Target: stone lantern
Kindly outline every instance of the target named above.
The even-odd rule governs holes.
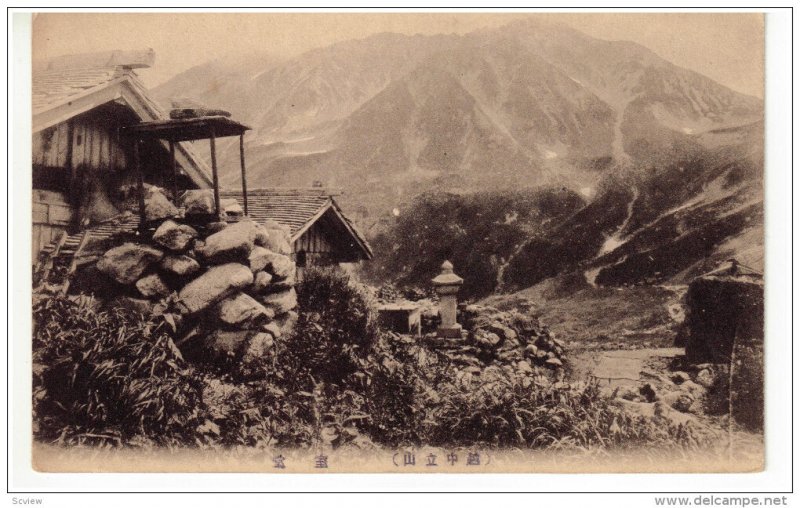
[[[440,298],[440,313],[442,322],[440,326],[437,330],[437,336],[444,338],[461,338],[461,325],[456,322],[457,302],[457,294],[461,285],[463,284],[463,279],[456,275],[453,271],[453,264],[446,260],[442,265],[442,270],[440,274],[432,280],[436,292]]]

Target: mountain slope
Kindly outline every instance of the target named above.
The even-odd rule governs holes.
[[[306,186],[316,180],[345,190],[340,203],[369,232],[390,230],[395,221],[391,211],[402,208],[423,192],[461,193],[546,186],[571,189],[586,199],[586,204],[567,216],[520,239],[507,258],[497,260],[500,285],[506,288],[526,287],[568,272],[587,284],[614,285],[649,281],[680,282],[726,256],[745,254],[757,264],[762,233],[763,102],[731,90],[699,74],[674,65],[632,41],[601,41],[564,26],[526,20],[465,35],[413,36],[381,34],[312,51],[283,62],[265,59],[191,70],[157,89],[158,98],[200,92],[203,102],[229,109],[254,128],[247,136],[249,186]],[[238,146],[221,142],[219,148],[223,185],[238,186]]]

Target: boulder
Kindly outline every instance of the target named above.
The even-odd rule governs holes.
[[[689,412],[690,409],[695,400],[692,396],[685,392],[679,391],[671,391],[662,394],[660,398],[665,403],[672,408],[684,413]]]
[[[252,332],[245,330],[236,330],[232,331],[222,330],[216,330],[204,338],[203,342],[205,347],[218,354],[231,356],[235,356],[242,351],[243,347]]]
[[[254,246],[248,257],[248,262],[251,269],[254,273],[264,270],[270,260],[270,251],[263,247],[259,246]]]
[[[281,226],[269,228],[263,226],[263,236],[258,237],[261,245],[276,253],[289,256],[292,252],[291,241],[291,237],[289,232]]]
[[[532,374],[533,370],[529,362],[524,360],[522,360],[517,363],[517,370],[525,374]]]
[[[215,214],[215,206],[213,189],[198,189],[196,190],[188,190],[180,197],[180,204],[185,208],[185,215],[211,215]]]
[[[713,370],[710,368],[705,368],[698,371],[695,377],[695,381],[706,388],[710,388],[714,385],[715,381],[715,376]]]
[[[245,350],[244,361],[260,358],[266,355],[271,350],[274,345],[274,340],[272,334],[265,332],[261,332],[253,335],[249,340]]]
[[[707,392],[706,388],[692,381],[686,381],[679,386],[680,390],[689,394],[695,399],[699,399],[703,397]]]
[[[286,291],[296,286],[296,280],[295,273],[293,270],[290,276],[283,278],[273,277],[272,282],[266,289],[265,293],[274,293],[279,292]]]
[[[254,243],[256,226],[254,222],[250,221],[242,221],[228,226],[222,230],[207,237],[200,253],[208,262],[216,264],[234,261],[245,261],[253,249]]]
[[[235,198],[227,198],[225,199],[221,199],[221,209],[223,213],[230,217],[241,217],[245,214],[243,208]]]
[[[179,276],[188,276],[198,272],[201,269],[199,263],[191,257],[186,255],[167,255],[161,262],[161,267],[164,272]]]
[[[266,270],[277,278],[282,279],[293,275],[295,268],[295,263],[287,256],[270,251]]]
[[[299,314],[294,311],[290,311],[285,314],[281,316],[276,317],[275,321],[281,329],[282,335],[287,335],[291,333],[295,326],[299,318]]]
[[[208,235],[210,235],[221,231],[227,227],[228,223],[224,221],[217,221],[206,224],[206,230]]]
[[[149,222],[161,220],[178,216],[179,211],[169,200],[158,187],[150,186],[145,193],[145,220]]]
[[[158,244],[172,251],[184,251],[198,235],[197,231],[190,226],[177,223],[171,220],[166,220],[156,230],[153,236],[153,240]]]
[[[659,395],[656,389],[651,383],[646,383],[639,388],[639,393],[644,397],[647,402],[653,402],[659,399]]]
[[[491,323],[488,327],[489,330],[499,336],[504,340],[511,341],[517,339],[517,334],[514,330],[498,321],[496,321]]]
[[[676,384],[681,384],[685,382],[690,380],[690,377],[688,373],[681,371],[675,371],[669,378]]]
[[[241,264],[235,263],[229,263],[213,267],[186,285],[179,293],[179,298],[183,313],[195,313],[205,309],[218,302],[235,291],[245,288],[253,283],[253,275],[249,268]]]
[[[630,401],[643,401],[643,397],[641,395],[637,390],[632,387],[628,385],[622,385],[613,390],[613,397],[622,399]]]
[[[262,330],[271,334],[275,338],[279,338],[283,335],[283,331],[278,323],[274,322],[270,322],[265,324],[261,327]]]
[[[290,289],[290,290],[278,293],[269,294],[261,297],[261,300],[266,307],[272,309],[277,317],[284,314],[297,307],[297,296],[294,289]]]
[[[500,336],[495,333],[484,331],[486,330],[478,330],[475,335],[475,340],[478,345],[488,348],[494,348],[498,347],[502,340]]]
[[[136,283],[136,287],[140,293],[147,298],[159,298],[167,296],[170,292],[169,287],[164,282],[158,274],[151,274],[139,279]]]
[[[563,366],[563,364],[561,360],[557,358],[548,358],[545,362],[546,365],[555,368],[559,368]]]
[[[263,293],[267,288],[269,286],[272,279],[271,275],[263,271],[260,271],[255,274],[253,286],[253,291],[257,293]]]
[[[269,234],[266,229],[263,225],[259,224],[257,227],[256,233],[255,244],[262,247],[267,247],[269,240]]]
[[[271,320],[274,316],[274,310],[266,308],[257,301],[248,295],[243,293],[238,293],[233,296],[225,299],[218,304],[217,309],[217,315],[220,321],[229,325],[249,328]]]
[[[98,270],[121,284],[131,284],[138,280],[142,275],[152,264],[161,260],[164,255],[162,251],[149,246],[132,243],[125,243],[106,252],[96,264]]]

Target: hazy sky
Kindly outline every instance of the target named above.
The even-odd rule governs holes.
[[[642,44],[673,63],[700,72],[738,91],[763,98],[764,48],[763,35],[764,23],[762,14],[720,13],[604,13],[600,14],[456,13],[260,13],[147,13],[37,14],[34,20],[33,58],[47,58],[65,54],[117,49],[140,49],[150,47],[156,51],[155,67],[138,71],[149,86],[154,86],[195,65],[232,53],[245,53],[249,51],[268,51],[280,56],[289,56],[346,39],[362,38],[375,33],[392,32],[407,34],[464,33],[487,27],[497,27],[521,17],[538,16],[568,24],[594,37],[612,40],[631,40]]]

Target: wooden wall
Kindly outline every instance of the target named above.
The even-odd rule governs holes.
[[[73,221],[74,209],[66,201],[62,193],[40,190],[34,190],[32,208],[33,213],[32,222],[32,246],[33,262],[36,263],[37,257],[41,249],[58,238],[61,232],[66,231]]]
[[[78,117],[72,120],[33,134],[33,165],[49,168],[76,168],[82,165],[95,170],[120,170],[127,167],[127,158],[126,151],[120,140],[119,129]]]

